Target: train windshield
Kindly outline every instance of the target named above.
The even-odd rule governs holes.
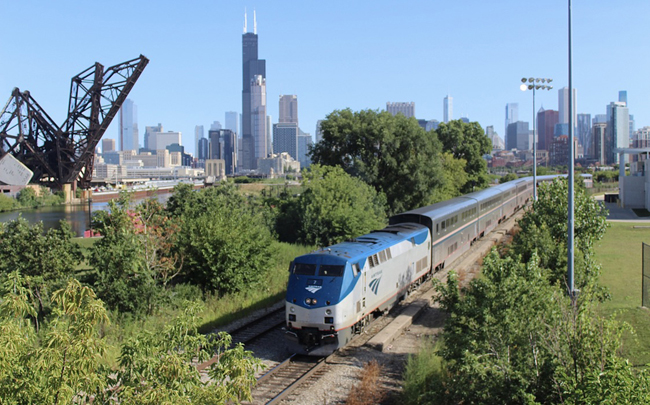
[[[322,264],[321,266],[320,264],[319,275],[322,276],[343,276],[345,267],[341,265],[326,265]]]
[[[300,275],[315,275],[316,273],[316,264],[295,263],[294,265],[293,274]]]

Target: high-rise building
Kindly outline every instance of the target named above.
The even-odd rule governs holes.
[[[266,103],[266,82],[263,76],[259,75],[255,75],[251,82],[250,93],[250,99],[251,133],[254,143],[254,154],[252,155],[253,161],[249,162],[249,167],[253,170],[257,168],[257,159],[266,157],[268,151],[267,126]]]
[[[131,150],[139,150],[139,139],[137,119],[137,107],[131,99],[126,99],[120,108],[119,118],[120,122],[120,135],[119,133],[120,147],[120,151]]]
[[[444,99],[443,104],[443,120],[446,124],[447,123],[451,120],[453,120],[453,99],[451,96],[447,95]]]
[[[300,167],[309,167],[311,163],[308,153],[309,151],[309,147],[312,143],[312,138],[310,134],[300,131],[298,138],[298,154],[299,158],[297,159],[300,163]]]
[[[200,139],[204,138],[204,128],[202,125],[198,125],[196,126],[195,127],[195,135],[194,139],[195,143],[195,155],[198,156],[199,152],[199,143]]]
[[[486,135],[492,142],[492,149],[495,150],[500,150],[504,149],[505,145],[503,140],[500,137],[496,131],[494,131],[494,127],[492,126],[487,126],[486,129]]]
[[[597,122],[593,124],[592,131],[592,145],[590,149],[592,158],[596,160],[600,165],[606,165],[606,142],[607,122]]]
[[[110,138],[105,138],[107,139],[102,139],[102,153],[111,152],[116,150],[116,144],[115,140]]]
[[[225,113],[225,129],[231,130],[234,133],[241,137],[238,124],[239,124],[239,116],[238,112],[230,111]]]
[[[544,150],[548,151],[550,149],[550,145],[554,137],[554,130],[555,126],[558,122],[558,111],[552,110],[545,110],[542,106],[537,114],[537,146],[538,150]]]
[[[219,121],[215,121],[211,124],[210,129],[211,130],[218,130],[222,129],[222,126],[220,122]]]
[[[298,124],[298,103],[296,95],[280,95],[279,100],[279,123],[294,123]],[[274,151],[275,154],[280,152]]]
[[[273,153],[273,144],[272,133],[273,129],[272,118],[269,114],[266,117],[266,127],[267,143],[266,154],[264,157]]]
[[[504,131],[506,134],[506,139],[505,141],[506,145],[506,149],[512,149],[508,147],[508,137],[507,133],[509,125],[518,121],[518,103],[507,103],[505,107],[505,122]]]
[[[618,101],[626,104],[626,106],[628,106],[627,103],[628,102],[627,97],[627,91],[625,90],[621,90],[623,91],[619,91]]]
[[[150,148],[149,141],[151,134],[159,132],[163,132],[163,127],[161,123],[160,123],[156,126],[146,126],[145,128],[144,143],[144,149],[150,151],[155,150],[155,148]]]
[[[415,102],[386,102],[386,110],[394,116],[401,112],[407,118],[415,116]]]
[[[590,156],[589,151],[591,144],[591,114],[580,113],[582,114],[577,114],[577,124],[576,131],[575,135],[578,140],[578,144],[583,147],[585,157],[586,156]]]
[[[564,87],[558,90],[558,107],[559,117],[558,122],[561,124],[569,124],[569,91],[568,87]],[[573,121],[574,129],[577,125],[577,89],[573,88],[573,106],[572,104],[573,112]]]
[[[607,111],[608,123],[607,121],[606,142],[605,150],[607,164],[613,164],[618,163],[618,155],[614,150],[618,148],[629,148],[630,144],[629,137],[629,111],[624,102],[611,102],[608,107]],[[624,162],[629,163],[628,155],[624,155]]]
[[[254,13],[254,28],[252,33],[248,32],[246,15],[245,13],[244,28],[244,33],[242,39],[242,107],[242,123],[241,127],[242,139],[242,150],[243,154],[242,161],[243,169],[252,170],[256,168],[256,150],[260,145],[256,146],[256,142],[260,140],[256,139],[253,130],[256,122],[258,126],[258,138],[260,131],[266,132],[259,127],[261,123],[265,128],[265,114],[262,122],[259,121],[259,111],[256,113],[255,124],[252,109],[252,87],[258,83],[264,83],[265,88],[266,70],[266,61],[262,59],[258,59],[258,40],[256,20],[256,16]],[[256,90],[260,91],[261,85],[258,85]],[[264,145],[266,148],[266,141]]]
[[[149,134],[149,149],[153,151],[162,150],[166,149],[168,145],[177,144],[182,145],[182,132],[169,131],[167,132],[154,132]]]
[[[209,131],[209,143],[207,155],[209,160],[214,160],[216,159],[224,161],[224,169],[226,175],[236,173],[237,157],[237,149],[236,134],[228,129],[215,129]]]
[[[532,149],[532,137],[528,122],[517,121],[508,125],[508,128],[506,138],[506,149],[509,150],[516,149],[522,151]]]
[[[324,120],[318,120],[316,124],[316,132],[315,130],[316,143],[320,142],[322,139],[322,132],[321,125],[323,121]]]
[[[199,140],[199,143],[197,155],[199,162],[205,162],[206,159],[208,159],[209,147],[209,140],[204,137]]]
[[[298,143],[299,129],[297,123],[279,123],[273,125],[273,153],[278,154],[284,152],[288,153],[294,160],[298,160]]]
[[[592,126],[596,124],[597,123],[607,123],[607,114],[596,114],[592,119]]]

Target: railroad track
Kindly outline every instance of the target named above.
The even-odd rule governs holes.
[[[271,332],[285,325],[285,308],[281,307],[260,318],[256,319],[241,326],[231,331],[232,342],[233,346],[239,343],[245,344],[249,344]],[[196,366],[200,373],[210,366],[218,360],[218,356],[215,355],[209,360]]]
[[[265,374],[258,378],[257,383],[252,392],[253,400],[250,404],[277,404],[286,399],[299,387],[312,378],[317,378],[325,372],[326,361],[326,357],[315,357],[295,354],[290,357],[276,366]]]

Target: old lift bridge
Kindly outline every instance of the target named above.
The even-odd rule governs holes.
[[[99,62],[95,64],[72,78],[67,118],[61,125],[57,125],[27,91],[21,92],[18,88],[14,89],[9,100],[0,114],[0,160],[9,153],[34,173],[31,182],[41,184],[60,189],[67,184],[75,184],[84,189],[89,188],[92,176],[95,148],[149,61],[145,56],[140,57],[105,69]]]

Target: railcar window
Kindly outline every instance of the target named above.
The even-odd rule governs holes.
[[[352,266],[353,274],[355,277],[359,274],[360,270],[359,265],[358,263],[354,263]]]
[[[316,273],[316,264],[311,264],[297,263],[294,265],[294,269],[293,273],[297,275],[315,275]]]
[[[324,264],[320,265],[319,274],[321,276],[342,276],[344,272],[344,266],[338,265],[322,265]]]
[[[390,259],[388,260],[392,259],[392,256],[390,248],[385,250],[387,259]]]
[[[386,260],[386,258],[385,251],[380,251],[379,253],[379,257],[381,262],[385,262]]]
[[[372,255],[368,257],[369,264],[371,268],[374,267],[375,267],[376,263],[375,265],[373,257]]]

